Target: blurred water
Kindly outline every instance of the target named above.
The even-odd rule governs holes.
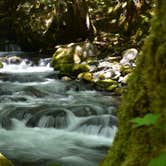
[[[108,149],[111,145],[115,135],[116,131],[117,120],[114,111],[117,105],[117,99],[109,94],[96,91],[90,87],[82,83],[74,81],[66,81],[59,79],[57,73],[50,66],[50,58],[44,58],[34,62],[35,61],[26,58],[14,59],[11,56],[2,61],[4,66],[0,71],[0,151],[17,164],[15,165],[23,165],[29,163],[30,166],[33,164],[37,166],[46,166],[53,163],[57,163],[63,166],[96,166],[99,161],[106,155]]]

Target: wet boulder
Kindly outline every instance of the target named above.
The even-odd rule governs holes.
[[[3,68],[3,64],[0,60],[0,68]]]
[[[103,79],[105,80],[100,80],[96,81],[96,88],[99,89],[103,90],[112,91],[118,87],[118,82],[112,79]]]
[[[7,118],[9,117],[1,116],[0,119],[0,127],[5,128],[3,129],[10,130],[12,127],[12,123],[11,119]]]
[[[60,46],[56,51],[53,56],[51,65],[52,65],[55,70],[59,70],[62,75],[66,75],[68,76],[75,77],[76,78],[80,73],[89,72],[90,70],[89,61],[90,63],[92,59],[95,59],[95,54],[96,50],[95,46],[91,43],[87,41],[86,42],[74,43],[73,43],[66,45]]]
[[[20,57],[16,56],[13,56],[8,58],[8,63],[13,64],[20,64],[21,62],[22,61]]]
[[[3,166],[14,166],[14,164],[5,157],[0,153],[0,165]]]
[[[98,70],[95,73],[94,71],[94,76],[96,80],[96,81],[106,79],[112,79],[117,80],[120,75],[121,75],[120,71],[121,65],[117,62],[114,61],[110,62],[107,60],[103,60],[100,62],[99,63],[97,67]]]
[[[93,77],[92,73],[88,72],[82,72],[84,73],[80,73],[77,78],[80,80],[88,81],[89,82],[93,82]]]
[[[115,90],[118,86],[118,84],[113,84],[109,86],[106,88],[106,90],[111,92]]]

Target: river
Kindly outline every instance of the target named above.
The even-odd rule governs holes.
[[[117,119],[114,111],[118,104],[116,96],[111,95],[111,93],[101,92],[95,90],[90,86],[78,81],[67,81],[59,78],[58,72],[53,70],[50,66],[50,58],[28,58],[20,53],[20,59],[12,58],[12,53],[8,53],[4,56],[11,55],[3,60],[4,67],[0,71],[0,152],[15,163],[15,166],[51,166],[56,163],[62,166],[97,166],[99,161],[103,159],[112,143],[117,129]],[[1,53],[0,55],[1,59],[5,53]]]

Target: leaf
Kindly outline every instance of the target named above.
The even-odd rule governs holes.
[[[154,114],[148,113],[150,114],[146,114],[143,118],[135,118],[130,121],[133,123],[135,123],[135,127],[145,126],[154,125],[161,115],[159,114]]]
[[[166,152],[162,152],[159,156],[153,159],[149,162],[148,166],[166,166]]]

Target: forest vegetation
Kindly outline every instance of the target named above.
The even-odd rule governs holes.
[[[105,91],[116,96],[120,96],[121,104],[116,110],[118,119],[118,130],[113,143],[107,155],[98,164],[101,166],[166,166],[166,73],[166,60],[165,56],[166,50],[166,14],[165,10],[166,0],[62,0],[0,0],[0,51],[6,51],[12,45],[19,46],[21,51],[30,52],[35,52],[36,56],[45,54],[48,57],[52,56],[51,65],[55,70],[59,71],[58,77],[66,81],[70,80],[81,81],[100,91]],[[4,59],[0,57],[0,68],[3,68]],[[20,61],[19,57],[15,56],[13,60],[15,63]],[[3,166],[14,165],[6,160],[6,164],[2,163]]]

